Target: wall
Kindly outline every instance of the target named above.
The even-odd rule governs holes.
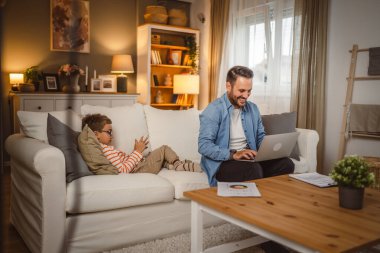
[[[327,60],[326,91],[326,118],[325,125],[326,129],[324,163],[324,169],[325,173],[329,172],[337,159],[339,147],[339,140],[347,83],[346,78],[348,75],[351,56],[348,50],[352,49],[353,44],[358,44],[359,48],[380,47],[380,17],[379,13],[380,9],[380,1],[376,0],[331,0],[329,8],[328,25]],[[353,102],[364,104],[380,104],[380,81],[356,81],[354,91]],[[360,139],[356,138],[349,141],[347,148],[347,154],[354,154],[380,157],[380,140],[370,139]],[[359,55],[356,76],[365,76],[368,66],[368,53],[360,53]]]
[[[60,65],[67,63],[76,63],[83,68],[88,65],[91,78],[94,68],[98,74],[110,74],[112,55],[117,54],[131,54],[136,72],[136,34],[137,14],[136,0],[90,0],[90,53],[74,53],[50,51],[50,0],[19,0],[15,1],[8,1],[1,9],[2,14],[1,31],[1,62],[2,122],[1,127],[4,139],[10,134],[8,95],[9,88],[9,72],[23,72],[30,66],[37,65],[46,73],[56,73]],[[136,74],[128,74],[128,92],[136,92]],[[79,81],[84,85],[84,77]]]

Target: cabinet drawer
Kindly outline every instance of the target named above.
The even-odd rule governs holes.
[[[83,100],[83,105],[88,104],[86,105],[101,106],[110,107],[110,100],[103,100],[99,99],[95,100],[91,99],[86,99],[88,100]]]
[[[123,106],[128,105],[132,105],[136,102],[132,99],[128,100],[112,100],[111,103],[111,107]]]
[[[37,100],[29,99],[31,100],[28,99],[24,100],[24,104],[22,110],[28,111],[41,112],[47,112],[54,111],[54,101],[52,100],[43,100],[39,99]]]
[[[59,111],[72,110],[80,114],[81,107],[82,103],[82,100],[72,100],[74,99],[65,100],[61,99],[63,100],[56,100],[55,108],[57,108],[54,110]]]

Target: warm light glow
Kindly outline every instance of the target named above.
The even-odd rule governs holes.
[[[173,82],[173,93],[176,94],[199,94],[199,75],[191,75],[186,74],[182,75],[174,75]]]
[[[131,55],[114,55],[113,58],[112,62],[111,73],[134,73],[134,69],[132,61]]]
[[[20,73],[10,73],[9,76],[10,80],[10,84],[19,84],[24,82],[24,74]]]

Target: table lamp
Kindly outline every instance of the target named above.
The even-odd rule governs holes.
[[[19,89],[19,85],[24,82],[24,74],[20,73],[10,73],[9,75],[10,81],[11,86],[12,84],[12,88],[10,88],[14,91],[18,91]]]
[[[114,55],[113,58],[112,62],[111,73],[120,73],[120,74],[117,78],[117,92],[126,92],[127,90],[127,76],[123,74],[128,73],[134,73],[134,70],[131,55]]]
[[[185,98],[182,103],[183,105],[187,105],[188,103],[187,94],[199,94],[199,75],[181,74],[177,75],[174,75],[173,82],[173,93],[176,94],[184,94]]]

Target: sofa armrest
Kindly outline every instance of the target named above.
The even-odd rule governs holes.
[[[66,215],[65,211],[66,193],[65,166],[65,161],[63,153],[58,149],[50,145],[35,139],[26,137],[20,134],[15,134],[8,137],[5,143],[5,147],[11,158],[11,191],[12,195],[11,202],[11,221],[14,225],[27,245],[31,252],[65,252],[65,221]]]
[[[319,141],[319,137],[318,133],[314,130],[308,129],[296,128],[296,131],[300,133],[299,137],[298,138],[298,143],[300,154],[301,160],[304,160],[306,163],[306,171],[302,171],[305,172],[314,172],[316,171],[317,161],[317,146]]]

